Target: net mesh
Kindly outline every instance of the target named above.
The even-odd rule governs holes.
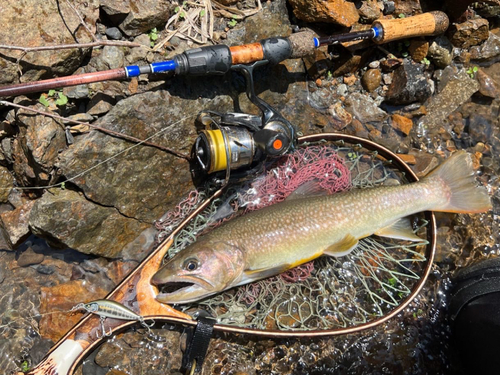
[[[191,312],[201,308],[210,312],[219,323],[259,329],[300,330],[337,329],[355,326],[386,315],[402,302],[410,293],[420,278],[426,259],[424,255],[427,241],[411,242],[384,239],[373,236],[361,240],[354,252],[342,258],[322,257],[276,276],[232,289],[193,304],[181,306],[184,311]],[[361,147],[342,144],[324,144],[301,148],[266,168],[266,172],[252,182],[230,187],[225,195],[217,200],[188,224],[176,237],[173,245],[169,250],[170,257],[195,241],[198,236],[229,219],[283,200],[292,192],[306,182],[314,180],[331,194],[351,188],[364,188],[381,185],[392,185],[406,182],[404,176],[390,162],[379,159],[376,154]],[[194,193],[158,226],[161,236],[165,236],[179,222],[201,202],[201,195]],[[415,231],[421,238],[426,238],[426,223],[421,214],[412,218]]]

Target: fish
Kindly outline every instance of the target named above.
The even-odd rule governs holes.
[[[275,275],[324,255],[336,257],[345,256],[355,249],[360,239],[373,235],[411,241],[422,241],[413,231],[408,216],[423,211],[435,211],[461,213],[478,213],[490,210],[492,206],[486,187],[477,185],[470,155],[464,151],[458,151],[420,181],[402,185],[355,189],[330,195],[318,194],[312,186],[300,187],[284,201],[233,219],[204,235],[168,260],[151,278],[151,283],[161,289],[156,296],[157,301],[168,304],[190,303],[234,287]],[[304,195],[309,191],[314,193],[309,196]]]

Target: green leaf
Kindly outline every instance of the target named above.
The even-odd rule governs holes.
[[[150,45],[151,48],[154,47],[155,43],[152,41],[151,40]]]
[[[177,13],[180,11],[180,7],[178,6],[174,8],[174,12]]]
[[[474,66],[472,70],[474,73],[478,72],[478,69],[480,69],[476,66]]]
[[[29,371],[30,367],[28,361],[27,362],[26,360],[21,363],[21,370],[22,372],[26,372]]]
[[[63,106],[67,104],[68,102],[68,98],[61,92],[58,93],[59,98],[55,101],[55,104],[58,106]]]
[[[179,15],[180,18],[185,18],[185,13],[183,10]]]
[[[204,9],[202,10],[201,10],[199,14],[200,16],[201,17],[205,16],[206,12]]]
[[[50,105],[50,102],[48,101],[46,96],[44,95],[46,94],[41,94],[40,99],[39,97],[39,102],[43,105],[47,107],[51,106]]]
[[[51,89],[50,91],[49,89],[48,96],[51,97],[55,95],[56,91],[55,89]]]
[[[156,41],[158,39],[158,35],[156,34],[152,34],[151,33],[150,38],[152,41]]]
[[[65,190],[65,182],[62,182],[60,185],[61,189],[64,190]]]
[[[405,18],[406,16],[406,15],[402,13],[397,16],[400,18]]]
[[[233,18],[234,19],[231,19],[228,23],[229,26],[232,27],[236,26],[237,22],[238,22],[237,20]]]

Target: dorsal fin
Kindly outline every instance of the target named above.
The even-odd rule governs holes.
[[[302,199],[306,197],[328,195],[328,191],[322,187],[317,179],[315,179],[304,183],[301,185],[289,195],[286,199],[286,201],[298,199]]]

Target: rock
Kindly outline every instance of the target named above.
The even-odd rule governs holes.
[[[406,59],[402,65],[394,71],[392,82],[386,94],[386,102],[399,105],[404,104],[408,104],[416,101],[423,102],[432,95],[433,87],[424,73],[424,68],[422,64],[417,64]]]
[[[39,324],[40,335],[45,338],[48,338],[55,342],[60,338],[74,325],[81,319],[82,313],[69,314],[68,311],[80,302],[102,299],[107,294],[107,290],[101,289],[99,285],[92,285],[91,288],[85,280],[76,280],[49,287],[42,287],[40,293],[40,312],[43,316]]]
[[[121,215],[114,207],[106,207],[93,203],[74,191],[54,189],[46,192],[41,198],[36,201],[29,218],[29,224],[34,234],[49,241],[53,246],[61,248],[71,248],[86,254],[93,254],[111,258],[117,256],[125,244],[133,240],[144,229],[149,225]]]
[[[377,122],[385,120],[388,116],[386,112],[379,108],[376,102],[370,97],[366,95],[359,93],[353,93],[347,97],[345,103],[347,111],[351,113],[356,119],[363,123],[370,122]]]
[[[482,45],[478,46],[471,47],[470,51],[471,55],[470,57],[472,61],[487,63],[487,62],[494,61],[500,54],[500,37],[490,32],[487,40]]]
[[[410,16],[410,15],[422,13],[422,8],[420,4],[420,0],[395,0],[395,9],[394,13],[396,13],[396,15],[403,14]]]
[[[87,112],[89,115],[96,116],[102,115],[110,111],[115,103],[114,99],[108,96],[101,93],[96,93],[98,94],[94,95],[87,106]]]
[[[374,69],[376,69],[380,67],[380,61],[378,60],[376,60],[369,63],[369,68]]]
[[[394,13],[396,8],[395,9],[395,5],[394,1],[388,1],[384,0],[383,4],[384,4],[383,14],[385,15],[389,15]]]
[[[29,217],[31,211],[36,201],[29,201],[22,206],[11,211],[0,214],[0,225],[3,231],[7,234],[7,238],[11,247],[15,248],[21,244],[30,234],[30,229],[28,225]]]
[[[333,0],[329,1],[315,0],[290,0],[289,2],[293,9],[294,15],[298,18],[307,22],[321,22],[334,23],[349,27],[358,21],[359,15],[354,4],[343,0]]]
[[[421,63],[427,55],[429,50],[429,43],[425,40],[414,39],[410,42],[410,46],[408,47],[409,53],[413,60],[414,61],[418,63]]]
[[[145,368],[156,369],[155,373],[162,374],[172,374],[181,367],[182,359],[182,353],[179,349],[180,345],[180,333],[175,330],[164,330],[153,329],[152,334],[157,340],[148,340],[147,349],[148,355],[144,357],[144,352],[145,348],[144,343],[146,334],[142,332],[126,332],[115,340],[110,340],[104,343],[99,350],[95,358],[95,363],[100,366],[106,368],[113,367],[115,371],[123,371],[127,374],[139,374]]]
[[[380,18],[382,14],[382,10],[379,6],[379,3],[375,0],[370,0],[366,1],[363,1],[360,8],[358,8],[358,12],[360,17],[363,21],[367,23],[371,23],[376,20]]]
[[[112,69],[120,68],[124,66],[125,58],[122,48],[115,46],[105,46],[102,50],[101,54],[97,58],[93,59],[93,63],[92,64],[98,71],[102,71]]]
[[[74,121],[85,122],[90,122],[94,120],[93,116],[87,113],[79,113],[66,117],[69,119]],[[63,123],[66,125],[75,125],[75,124],[68,120],[64,120]]]
[[[361,82],[363,86],[367,91],[372,92],[379,87],[382,79],[382,75],[379,69],[368,69],[363,75]]]
[[[500,98],[500,90],[494,80],[487,74],[481,69],[479,69],[476,74],[476,78],[479,83],[479,92],[484,96],[492,98]]]
[[[416,158],[414,155],[406,154],[397,154],[405,163],[411,165],[415,165],[416,163]]]
[[[402,65],[403,61],[402,59],[396,58],[392,57],[394,58],[388,58],[384,60],[381,61],[381,67],[383,72],[387,73],[392,72],[400,66]]]
[[[312,54],[303,58],[304,63],[308,74],[311,78],[315,79],[320,77],[324,77],[332,65],[331,59],[329,58],[328,49],[324,47],[321,47],[314,50]]]
[[[80,85],[68,87],[63,88],[63,94],[69,98],[77,99],[81,99],[86,98],[89,96],[89,90],[88,86],[89,85],[83,84],[81,85]],[[83,73],[83,69],[81,71],[77,73]]]
[[[0,202],[3,203],[7,202],[8,200],[9,195],[13,187],[13,182],[14,180],[10,171],[6,168],[2,166],[0,166]]]
[[[410,150],[409,155],[413,155],[415,157],[416,163],[413,165],[411,167],[418,177],[425,177],[428,173],[439,165],[438,159],[434,156],[430,154],[417,150]]]
[[[140,146],[128,151],[125,157],[116,158],[72,181],[82,190],[87,198],[103,206],[114,207],[125,216],[151,223],[177,202],[177,198],[193,188],[188,161],[149,146]],[[182,99],[179,95],[187,95],[175,92],[175,87],[171,87],[171,93],[161,90],[140,94],[120,101],[100,122],[100,126],[122,133],[144,139],[162,131],[152,142],[189,154],[197,134],[192,121],[201,108],[217,108],[222,112],[230,109],[229,97],[220,97],[214,100],[202,92],[204,87],[209,91],[216,81],[204,86],[198,83],[198,89],[195,94],[203,99],[191,100]],[[132,143],[95,131],[77,138],[75,144],[60,155],[59,166],[65,176],[74,176],[130,147]],[[178,85],[182,89],[189,89],[192,84]],[[222,85],[222,80],[217,78]]]
[[[473,94],[479,90],[479,84],[476,80],[471,78],[466,72],[465,69],[461,69],[451,78],[447,82],[443,89],[441,89],[439,93],[430,99],[429,103],[426,105],[427,115],[421,118],[419,122],[419,127],[427,128],[431,128],[442,124],[447,117],[461,105],[467,101]]]
[[[346,57],[340,60],[335,62],[332,74],[335,78],[336,77],[356,72],[359,69],[363,62],[363,59],[361,55],[355,55],[349,56],[346,53]]]
[[[17,0],[4,0],[2,4],[0,14],[0,44],[9,45],[19,45],[28,47],[91,42],[92,38],[85,29],[81,26],[79,18],[67,3],[51,0],[42,2],[27,0],[21,3]],[[23,72],[22,81],[38,80],[43,77],[69,75],[80,65],[90,49],[82,50],[74,49],[56,50],[31,52],[24,56],[20,64]],[[19,82],[16,61],[21,55],[21,51],[8,50],[2,49],[0,61],[0,84]],[[87,26],[94,32],[96,21],[99,16],[99,0],[76,0],[71,3],[85,20]]]
[[[433,40],[429,47],[428,56],[433,62],[436,67],[443,69],[452,63],[452,53],[453,47],[450,41],[444,36],[439,36]]]
[[[15,156],[13,168],[17,182],[25,186],[41,183],[47,183],[50,179],[54,168],[54,164],[60,152],[66,148],[66,138],[64,128],[58,121],[50,117],[36,114],[23,110],[19,110],[18,114],[19,136],[14,139],[13,144],[13,152]],[[46,108],[39,104],[35,108],[39,110]]]
[[[24,251],[23,251],[17,260],[17,263],[19,267],[25,267],[31,265],[39,264],[42,263],[45,257],[43,253],[38,253],[34,252],[32,248],[28,247],[29,248]]]
[[[466,21],[462,23],[450,25],[447,34],[452,44],[457,47],[462,48],[468,48],[482,43],[488,39],[489,35],[489,23],[486,19],[480,18],[474,18]]]
[[[106,28],[105,34],[111,39],[118,40],[120,40],[123,36],[120,30],[116,27],[108,27],[110,28]]]
[[[349,74],[351,75],[344,76],[343,79],[344,84],[346,84],[348,86],[352,86],[356,83],[357,79],[357,77],[353,74]]]
[[[114,0],[102,0],[101,5],[103,10],[118,27],[122,31],[128,36],[135,36],[143,33],[166,22],[169,18],[174,6],[169,0],[153,0],[145,2],[140,1],[128,0],[112,1]]]
[[[329,111],[331,115],[333,120],[332,124],[335,130],[342,130],[352,122],[352,115],[344,109],[341,102],[337,102],[329,107]]]
[[[408,136],[413,126],[413,121],[410,119],[406,117],[397,114],[393,114],[392,117],[392,126],[397,130]]]

